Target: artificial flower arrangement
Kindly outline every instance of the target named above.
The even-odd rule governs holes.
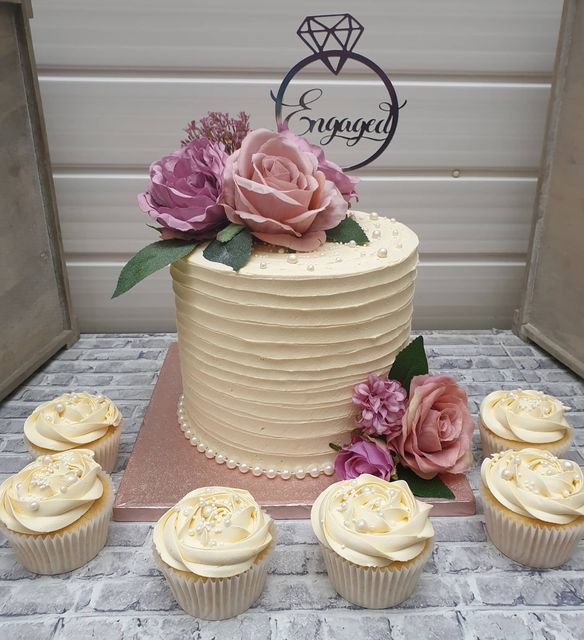
[[[474,424],[468,408],[466,393],[451,376],[443,375],[430,375],[422,337],[420,336],[399,353],[386,378],[370,373],[367,380],[354,386],[353,403],[357,407],[356,426],[351,443],[342,447],[330,444],[338,452],[335,462],[336,473],[343,481],[367,473],[388,480],[402,479],[407,481],[414,494],[420,497],[453,498],[453,494],[438,476],[443,473],[464,473],[472,462],[471,443]]]
[[[357,178],[349,176],[336,164],[326,159],[322,149],[288,130],[273,132],[266,129],[250,130],[248,115],[243,112],[233,119],[226,113],[211,112],[198,122],[192,121],[185,130],[188,135],[178,150],[150,165],[150,181],[146,191],[138,195],[139,207],[160,226],[154,227],[161,239],[147,246],[130,259],[121,272],[113,297],[121,295],[147,276],[190,253],[199,244],[208,243],[203,254],[206,259],[228,265],[237,271],[245,265],[251,255],[254,242],[261,242],[300,252],[314,251],[326,241],[365,244],[369,241],[362,228],[348,214],[350,199],[356,196]]]

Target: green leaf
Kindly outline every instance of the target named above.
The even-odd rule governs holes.
[[[423,341],[423,337],[420,336],[415,339],[398,354],[388,374],[388,379],[399,381],[409,394],[410,382],[414,376],[428,374],[428,364]]]
[[[340,445],[330,442],[329,445],[330,448],[337,452],[339,452],[343,449],[342,448]]]
[[[229,241],[244,229],[245,229],[245,225],[231,223],[217,234],[217,240],[223,243],[227,243]]]
[[[197,246],[197,242],[175,239],[156,241],[145,247],[132,257],[123,268],[119,276],[117,286],[111,298],[115,298],[129,290],[146,277],[188,254]]]
[[[424,498],[439,498],[451,500],[455,498],[454,494],[442,480],[437,476],[432,479],[428,480],[421,478],[415,474],[412,470],[399,465],[397,471],[398,478],[407,482],[414,496]]]
[[[369,239],[359,224],[353,219],[347,216],[341,223],[334,228],[326,231],[327,242],[347,243],[351,241],[355,241],[357,245],[363,245],[368,243]]]
[[[246,228],[238,233],[227,242],[224,243],[217,240],[210,243],[203,252],[204,257],[211,261],[221,263],[231,267],[238,272],[248,261],[252,251],[252,237],[250,231]]]

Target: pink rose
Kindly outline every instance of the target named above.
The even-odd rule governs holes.
[[[474,424],[468,409],[466,393],[451,376],[444,375],[421,375],[413,378],[410,387],[410,394],[408,407],[403,419],[403,431],[391,444],[395,447],[402,463],[423,478],[429,479],[442,472],[460,473],[466,470],[472,462],[472,455],[470,449]]]
[[[337,476],[344,480],[358,477],[359,475],[367,473],[386,480],[389,480],[394,470],[394,465],[391,455],[388,450],[369,440],[362,439],[354,437],[350,445],[344,446],[335,459],[335,469]]]
[[[407,395],[406,391],[398,381],[382,378],[371,372],[366,382],[355,385],[352,400],[355,405],[362,407],[361,415],[357,422],[358,427],[371,436],[386,436],[388,443],[400,434],[402,430],[402,418],[405,412]]]
[[[258,128],[244,138],[241,148],[227,158],[222,203],[231,222],[246,225],[254,236],[264,242],[300,251],[313,251],[326,241],[325,231],[336,227],[346,216],[347,204],[338,189],[318,168],[318,160],[312,152],[302,150],[285,135]]]
[[[217,203],[223,188],[223,178],[225,163],[227,158],[222,145],[202,139],[191,141],[170,155],[164,157],[150,166],[150,183],[146,191],[138,196],[139,208],[164,227],[161,233],[162,239],[185,238],[210,239],[226,222],[224,207]]]
[[[361,179],[346,174],[341,167],[331,161],[326,159],[322,148],[309,142],[304,138],[295,134],[288,129],[285,129],[280,132],[295,143],[303,151],[311,151],[316,157],[318,161],[318,169],[324,173],[325,177],[336,185],[343,197],[347,202],[353,197],[357,198],[356,186]]]

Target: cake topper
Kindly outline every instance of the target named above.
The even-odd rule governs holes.
[[[406,103],[399,104],[395,88],[388,76],[376,63],[353,50],[364,32],[364,26],[349,13],[307,16],[296,32],[313,53],[300,61],[287,72],[275,96],[271,91],[271,96],[275,103],[275,115],[279,131],[295,128],[295,133],[301,136],[313,137],[318,145],[325,146],[337,141],[342,142],[349,147],[353,147],[367,140],[368,157],[343,169],[347,171],[355,170],[372,162],[384,152],[393,138],[397,127],[399,111]],[[307,66],[319,61],[335,76],[339,76],[349,60],[368,68],[382,84],[384,94],[381,100],[376,95],[375,104],[367,108],[362,102],[358,106],[364,110],[359,114],[338,115],[324,112],[326,105],[325,89],[321,87],[305,88],[308,80],[296,78]],[[326,86],[340,86],[339,82],[327,82]],[[294,88],[298,91],[291,97]],[[335,99],[335,110],[339,102]]]

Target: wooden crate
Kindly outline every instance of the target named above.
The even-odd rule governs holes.
[[[8,394],[59,349],[76,341],[78,334],[71,308],[49,157],[29,29],[30,6],[27,0],[0,0],[0,156],[0,270],[0,399]]]
[[[529,256],[528,271],[522,306],[516,317],[515,329],[522,338],[532,340],[579,374],[584,376],[584,120],[582,114],[584,100],[584,0],[567,0],[565,3],[547,126]]]

